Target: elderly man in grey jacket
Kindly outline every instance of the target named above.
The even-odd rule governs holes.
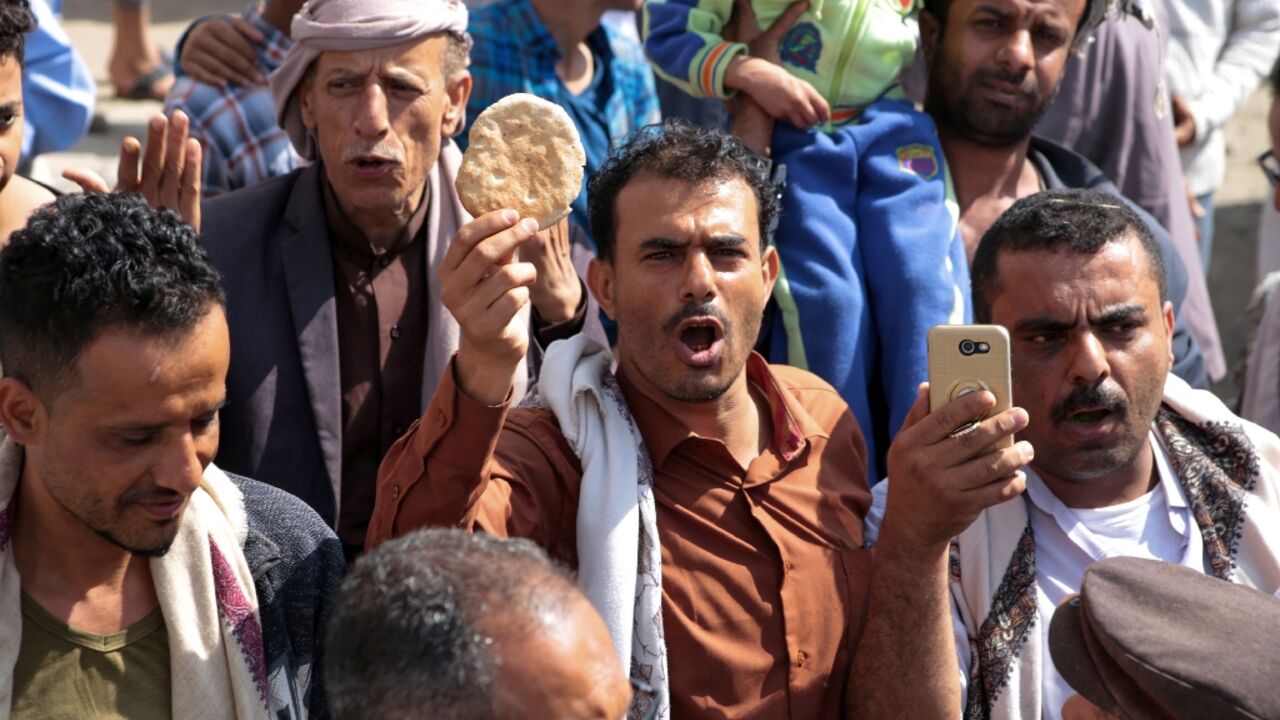
[[[373,503],[375,473],[386,450],[419,418],[459,340],[458,325],[440,300],[436,274],[456,229],[471,219],[455,195],[454,180],[462,156],[451,138],[462,128],[469,93],[467,11],[459,0],[312,0],[293,19],[290,53],[270,80],[279,122],[310,166],[210,200],[203,206],[204,242],[225,281],[232,353],[219,465],[278,486],[303,498],[336,528],[350,558],[361,549]],[[537,235],[525,220],[521,258],[537,267],[537,280],[529,287],[536,338],[543,343],[578,330],[587,316],[586,296],[570,255],[567,224]]]

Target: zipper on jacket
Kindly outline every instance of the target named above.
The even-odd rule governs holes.
[[[859,32],[856,37],[851,38],[852,32],[855,28],[860,28],[866,14],[869,3],[876,0],[858,0],[850,22],[846,29],[837,63],[832,89],[829,100],[834,113],[836,102],[842,95],[842,91],[844,87],[844,75],[850,58],[860,41],[863,33]],[[829,120],[827,125],[833,127],[833,123]]]

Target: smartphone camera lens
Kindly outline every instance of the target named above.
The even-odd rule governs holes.
[[[977,351],[977,344],[971,340],[965,339],[960,342],[959,347],[960,353],[964,356],[970,356]]]

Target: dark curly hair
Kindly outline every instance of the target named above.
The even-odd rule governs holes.
[[[1133,234],[1146,252],[1149,270],[1158,287],[1161,301],[1167,300],[1167,283],[1161,249],[1145,222],[1117,196],[1095,190],[1071,189],[1053,189],[1019,199],[997,219],[984,235],[975,251],[970,273],[974,313],[978,322],[990,323],[992,302],[1000,289],[997,262],[1000,253],[1044,251],[1091,255],[1100,252],[1107,244]]]
[[[66,194],[33,213],[24,228],[14,233],[0,255],[0,361],[5,375],[21,379],[48,399],[60,392],[68,379],[74,377],[74,365],[81,351],[110,326],[123,325],[153,335],[165,336],[193,328],[213,307],[226,305],[219,279],[194,230],[170,210],[152,210],[139,195],[112,193]]]
[[[616,199],[622,189],[636,176],[646,174],[690,184],[741,177],[752,189],[756,197],[762,250],[768,243],[770,229],[779,209],[778,196],[761,161],[737,139],[717,129],[694,125],[679,119],[669,119],[660,124],[646,126],[606,161],[599,171],[592,176],[588,186],[588,197],[590,229],[600,258],[607,261],[614,260],[616,232]]]
[[[24,67],[25,35],[36,29],[36,23],[27,0],[0,0],[0,57],[15,57],[20,65]]]

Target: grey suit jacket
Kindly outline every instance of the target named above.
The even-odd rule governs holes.
[[[227,403],[221,413],[221,440],[216,462],[227,471],[254,477],[298,496],[314,508],[331,526],[335,522],[341,475],[341,399],[333,258],[322,202],[319,167],[313,166],[205,201],[202,211],[204,244],[225,285],[232,357],[227,382]]]
[[[342,408],[332,246],[322,200],[320,167],[315,165],[207,200],[203,206],[202,240],[225,285],[232,357],[227,380],[227,403],[221,413],[221,439],[216,461],[221,468],[272,484],[308,502],[332,527],[336,522],[342,475]],[[585,308],[585,331],[602,340],[604,336],[597,317],[598,306],[589,301]],[[573,247],[575,265],[582,276],[591,253],[581,244],[582,234],[574,234],[579,240]],[[530,382],[535,375],[542,350],[531,341],[528,368]],[[434,383],[423,382],[422,399],[424,408],[434,390]]]

